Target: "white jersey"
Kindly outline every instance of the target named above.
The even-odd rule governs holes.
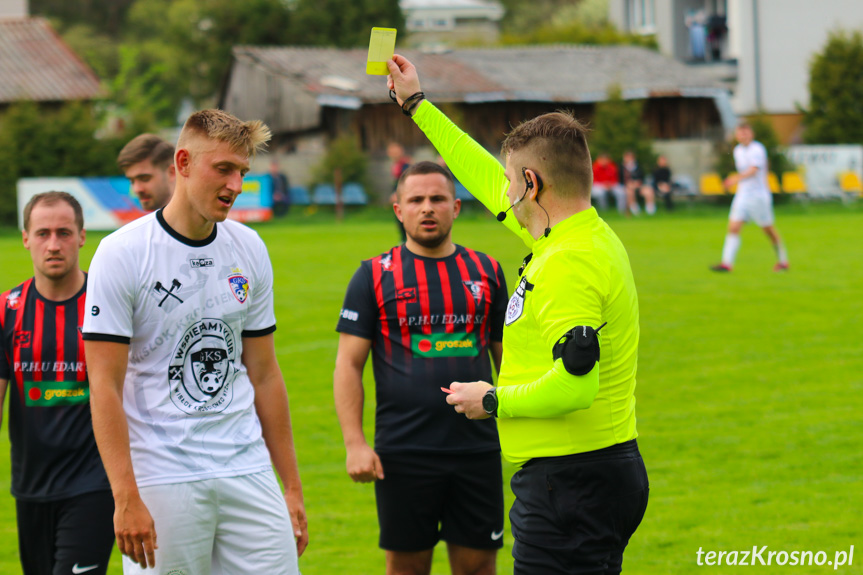
[[[83,333],[85,339],[122,342],[130,345],[123,400],[128,423],[133,466],[138,486],[146,486],[236,476],[272,469],[254,404],[254,391],[242,361],[243,337],[263,336],[275,331],[272,285],[272,270],[266,247],[255,231],[231,220],[216,224],[212,236],[199,242],[182,237],[166,223],[160,211],[138,219],[106,237],[98,247],[90,267]]]
[[[736,170],[739,175],[754,165],[758,169],[754,176],[739,180],[736,192],[737,195],[755,195],[770,196],[768,181],[768,161],[766,149],[760,142],[753,140],[747,147],[740,144],[736,145],[733,152]]]

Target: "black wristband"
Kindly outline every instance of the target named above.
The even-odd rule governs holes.
[[[412,117],[413,111],[425,97],[424,93],[422,91],[418,91],[404,100],[402,106],[402,113],[408,117]]]

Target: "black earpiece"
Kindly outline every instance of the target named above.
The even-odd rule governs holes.
[[[526,189],[532,189],[534,186],[533,182],[529,179],[526,173],[526,167],[523,167],[522,170],[523,176],[525,180],[526,184]]]

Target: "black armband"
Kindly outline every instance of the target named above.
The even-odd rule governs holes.
[[[553,348],[553,360],[562,359],[565,368],[570,374],[581,376],[589,373],[600,359],[600,348],[597,333],[608,323],[606,322],[594,330],[591,326],[577,326],[566,333],[556,342]]]

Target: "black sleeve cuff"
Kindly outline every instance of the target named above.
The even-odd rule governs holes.
[[[242,337],[262,337],[270,334],[276,331],[276,324],[269,327],[259,330],[244,330],[241,334]]]
[[[375,337],[374,335],[363,331],[363,330],[354,328],[354,326],[346,325],[339,323],[336,328],[336,332],[356,336],[365,339],[374,341]]]
[[[132,338],[110,334],[92,333],[82,333],[82,339],[86,341],[103,341],[126,344],[130,344]]]

